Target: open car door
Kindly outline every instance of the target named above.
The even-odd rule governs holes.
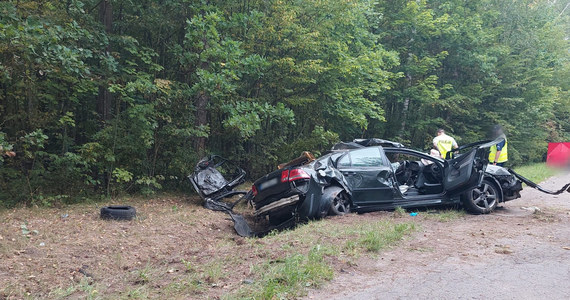
[[[447,194],[451,195],[455,195],[477,186],[482,182],[483,177],[487,163],[488,147],[477,147],[462,155],[454,159],[447,160],[445,165],[443,185]]]

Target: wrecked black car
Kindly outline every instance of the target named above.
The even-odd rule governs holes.
[[[467,209],[475,213],[485,213],[493,210],[497,202],[503,200],[496,183],[485,179],[486,157],[489,151],[484,147],[475,147],[465,154],[455,159],[447,161],[413,150],[404,148],[401,144],[375,139],[371,140],[356,140],[350,143],[341,143],[334,146],[331,152],[305,165],[292,164],[271,173],[256,181],[252,187],[256,215],[261,216],[267,215],[270,223],[276,225],[287,221],[292,218],[308,219],[349,213],[391,209],[398,207],[408,208],[412,207],[459,203],[464,197]]]
[[[378,139],[362,139],[347,143],[340,143],[334,146],[331,152],[307,163],[298,159],[259,179],[252,186],[252,200],[258,217],[267,216],[271,225],[278,225],[293,219],[306,219],[319,218],[328,215],[341,215],[351,212],[362,212],[393,209],[397,207],[408,208],[455,204],[460,204],[468,211],[475,214],[484,214],[492,212],[499,203],[519,198],[522,184],[513,171],[498,166],[488,165],[489,148],[500,141],[485,141],[467,145],[457,150],[463,152],[454,159],[446,160],[404,147],[399,143]],[[568,186],[555,193],[563,192]]]
[[[282,165],[275,171],[255,181],[249,192],[234,192],[229,188],[242,173],[238,171],[228,180],[222,180],[223,184],[217,183],[220,179],[212,166],[196,170],[190,178],[197,190],[207,203],[216,203],[227,195],[244,194],[239,200],[245,199],[254,205],[256,219],[267,219],[273,228],[283,228],[303,220],[320,218],[329,215],[341,215],[352,212],[362,212],[393,209],[397,207],[408,208],[460,204],[468,211],[475,214],[491,213],[499,203],[519,198],[523,183],[548,193],[559,194],[569,188],[570,184],[555,192],[545,190],[509,169],[488,164],[489,148],[501,140],[479,142],[460,147],[455,159],[446,160],[404,147],[402,144],[380,139],[357,139],[352,142],[336,144],[330,152],[316,159],[308,152],[304,152],[300,157]],[[225,204],[230,211],[234,204]],[[204,171],[208,170],[207,176],[202,176]]]

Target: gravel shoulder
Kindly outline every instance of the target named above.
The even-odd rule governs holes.
[[[447,222],[435,222],[428,219],[420,220],[421,229],[409,239],[388,251],[381,253],[378,257],[360,262],[358,267],[341,274],[319,290],[312,290],[306,298],[311,299],[492,299],[534,299],[546,297],[553,299],[569,299],[570,292],[570,194],[566,193],[556,196],[547,195],[526,186],[520,198],[504,204],[494,214],[477,216],[469,215]],[[548,179],[542,185],[547,188],[557,188],[570,181],[570,173]]]

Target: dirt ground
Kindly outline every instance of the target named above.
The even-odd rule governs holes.
[[[377,258],[360,261],[359,267],[340,274],[319,290],[312,290],[306,299],[570,299],[570,194],[566,193],[556,196],[547,195],[527,187],[522,191],[522,198],[506,203],[493,214],[480,216],[466,215],[461,218],[444,223],[438,222],[421,222],[421,229],[400,245],[382,253]],[[570,181],[570,173],[548,179],[542,186],[557,189]]]
[[[186,288],[189,295],[196,291],[176,284],[188,281],[189,272],[193,265],[206,265],[218,269],[215,282],[226,273],[236,277],[235,281],[226,281],[223,286],[218,286],[210,292],[212,297],[218,296],[250,272],[247,268],[227,270],[230,266],[218,265],[213,257],[230,260],[245,242],[235,235],[227,215],[203,209],[196,198],[186,199],[175,197],[151,200],[123,200],[137,209],[137,219],[130,221],[108,221],[99,219],[99,207],[111,204],[77,205],[61,209],[16,209],[0,213],[0,298],[17,299],[27,297],[35,299],[56,298],[107,298],[160,297],[162,291],[175,294],[177,289]],[[197,279],[215,285],[214,279],[205,277]],[[141,294],[142,288],[148,283],[152,285]],[[207,270],[194,270],[205,274]],[[30,232],[26,235],[22,227]]]
[[[308,228],[320,228],[321,232],[312,233],[309,241],[290,240],[285,243],[280,237],[288,235],[284,233],[261,239],[248,239],[237,236],[230,218],[226,214],[205,209],[197,197],[183,197],[177,196],[148,199],[124,199],[107,203],[73,205],[61,208],[23,208],[0,211],[0,299],[219,299],[225,297],[232,300],[233,294],[256,278],[255,267],[267,262],[280,261],[286,254],[283,248],[291,248],[297,253],[305,253],[322,239],[332,243],[344,243],[344,236],[332,237],[326,234],[327,224],[333,223],[338,226],[369,223],[384,219],[397,223],[407,220],[392,218],[393,213],[379,212],[362,215],[353,214],[317,222],[316,226],[298,229],[302,232]],[[99,208],[110,204],[129,204],[137,208],[137,219],[129,221],[111,221],[99,219]],[[340,263],[337,257],[328,257],[336,273],[349,266],[346,262]],[[241,212],[249,211],[247,206],[239,206]]]
[[[198,198],[177,196],[148,199],[123,199],[119,202],[74,205],[61,208],[24,208],[0,211],[0,299],[123,299],[144,298],[167,299],[218,299],[238,290],[253,276],[253,267],[267,261],[278,260],[282,255],[283,243],[278,239],[245,239],[237,236],[227,215],[202,208]],[[378,212],[359,215],[355,214],[319,221],[322,229],[333,223],[350,226],[381,220],[393,222],[415,222],[419,229],[396,247],[350,261],[329,260],[334,264],[335,279],[320,289],[310,291],[308,299],[373,299],[424,298],[449,299],[470,298],[524,299],[548,296],[552,299],[567,299],[570,290],[570,194],[551,197],[526,187],[522,198],[506,204],[492,215],[478,216],[456,214],[449,222],[423,211],[414,217],[407,215],[396,217],[394,212]],[[99,218],[99,207],[127,202],[137,208],[137,219],[130,221],[106,221]],[[569,174],[549,180],[546,186],[557,187],[570,180]],[[342,244],[342,237],[330,237],[325,230],[314,239],[332,239]],[[303,249],[295,241],[294,250],[303,253]],[[540,207],[540,213],[534,213],[533,207]],[[520,207],[531,207],[528,211]]]

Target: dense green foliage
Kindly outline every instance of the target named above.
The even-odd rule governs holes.
[[[437,127],[444,127],[462,144],[484,138],[490,126],[499,122],[508,130],[511,164],[542,160],[547,142],[570,140],[570,104],[569,6],[561,1],[531,0],[432,1],[380,0],[241,0],[237,1],[195,0],[85,0],[51,1],[12,0],[0,2],[0,146],[5,150],[13,148],[17,157],[0,159],[0,204],[48,204],[77,201],[85,197],[123,193],[149,193],[180,188],[198,158],[207,153],[221,154],[239,163],[254,178],[308,149],[318,154],[339,140],[350,140],[357,137],[378,137],[397,140],[418,149],[427,149]]]

